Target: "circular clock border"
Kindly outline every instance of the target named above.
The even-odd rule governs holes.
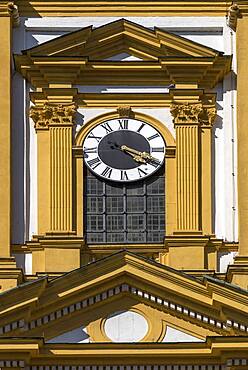
[[[119,183],[128,183],[142,180],[152,175],[160,169],[164,163],[166,148],[166,144],[163,137],[157,128],[148,122],[135,118],[122,118],[112,118],[103,120],[89,130],[82,143],[84,155],[84,161],[89,170],[102,179]],[[106,148],[106,153],[112,148],[114,155],[108,154],[108,161],[113,161],[116,167],[117,160],[121,158],[124,163],[126,162],[126,169],[118,165],[118,168],[110,166],[102,160],[104,152],[99,153],[99,146],[102,147],[103,140]],[[106,137],[112,137],[118,137],[118,140],[110,141],[106,141]],[[134,143],[133,137],[139,137],[140,134],[141,141]],[[127,137],[126,142],[120,138]],[[133,168],[131,163],[133,160]]]

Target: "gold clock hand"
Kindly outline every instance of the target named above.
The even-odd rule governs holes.
[[[157,159],[151,156],[149,153],[145,152],[141,152],[129,147],[125,145],[122,145],[121,148],[121,150],[136,154],[138,156],[144,159],[152,160],[153,161],[157,161]]]
[[[145,159],[139,154],[142,153],[134,149],[128,147],[124,145],[122,145],[121,148],[121,150],[127,152],[127,154],[131,155],[136,162],[145,163],[146,163]]]

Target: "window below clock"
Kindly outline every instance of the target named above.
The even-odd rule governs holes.
[[[165,189],[164,166],[162,166],[157,172],[148,178],[138,181],[130,183],[119,183],[104,180],[94,174],[87,168],[85,168],[84,185],[85,193],[84,202],[85,208],[84,220],[87,243],[92,244],[110,243],[114,244],[125,243],[162,243],[165,235]]]

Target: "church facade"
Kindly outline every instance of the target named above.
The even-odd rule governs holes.
[[[246,232],[248,226],[247,165],[248,154],[246,116],[248,112],[247,93],[247,63],[248,1],[178,0],[56,1],[16,0],[0,2],[1,59],[0,80],[1,131],[0,136],[1,185],[0,191],[0,367],[4,369],[51,370],[203,370],[248,369],[248,244]]]

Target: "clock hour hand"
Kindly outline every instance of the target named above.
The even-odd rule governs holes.
[[[122,150],[129,153],[130,155],[131,153],[136,155],[144,160],[143,164],[144,163],[146,163],[145,160],[148,160],[157,162],[158,160],[150,155],[149,153],[145,152],[141,152],[129,147],[125,145],[123,145],[121,146],[121,150]]]

